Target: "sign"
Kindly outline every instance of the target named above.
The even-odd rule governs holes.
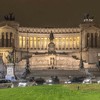
[[[14,75],[14,71],[12,66],[8,67],[7,68],[7,75]]]
[[[15,81],[14,68],[14,64],[13,63],[9,63],[8,65],[7,63],[7,75],[6,73],[5,79],[13,81]]]

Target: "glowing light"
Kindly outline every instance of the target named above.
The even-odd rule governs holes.
[[[22,36],[19,36],[19,48],[22,48]]]

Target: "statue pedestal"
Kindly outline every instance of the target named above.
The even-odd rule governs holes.
[[[8,63],[7,66],[7,73],[5,77],[5,79],[13,81],[17,80],[15,78],[14,68],[14,64],[12,63]]]

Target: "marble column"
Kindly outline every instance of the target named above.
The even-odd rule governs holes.
[[[88,42],[90,48],[91,46],[91,34],[89,34],[89,41]],[[93,40],[92,39],[92,41],[93,41]]]
[[[29,42],[30,46],[30,49],[32,49],[32,37],[30,37],[30,44]]]
[[[56,41],[56,45],[58,47],[56,47],[58,51],[59,47],[59,41],[57,37]]]
[[[72,49],[74,49],[74,36],[72,36]]]
[[[33,47],[32,49],[34,49],[34,42],[34,37],[32,37],[32,41],[33,45],[32,47]]]
[[[95,33],[95,46],[97,49],[97,45],[98,37],[98,33]]]
[[[59,50],[61,50],[61,38],[59,38]]]
[[[31,41],[31,37],[29,37],[29,49],[31,49],[32,48],[31,43],[32,39]]]
[[[0,47],[2,47],[2,34],[0,32]]]
[[[93,45],[92,43],[93,47],[95,47],[95,41],[96,43],[95,38],[96,40],[95,35],[97,34],[93,34],[93,40],[90,41],[93,41]]]
[[[100,49],[100,34],[99,32],[98,43]]]
[[[100,33],[98,33],[97,38],[97,47],[100,47]]]
[[[22,38],[22,43],[21,48],[23,48],[23,35]],[[26,43],[26,45],[27,45],[27,44]]]
[[[42,42],[41,41],[41,36],[40,39],[40,51],[41,49]]]
[[[37,44],[38,40],[37,42],[37,36],[36,38],[36,50],[38,50],[38,42]]]
[[[45,48],[47,51],[47,38],[45,38],[46,47]]]
[[[65,48],[68,49],[68,37],[66,37],[65,42],[66,40],[65,45],[66,45]]]
[[[12,32],[11,41],[11,47],[12,47],[14,43],[13,39],[14,41],[14,34]]]
[[[43,38],[43,51],[45,48],[45,38]]]
[[[40,36],[40,51],[42,48],[42,40]]]
[[[68,36],[68,49],[70,49],[70,36]]]
[[[8,47],[10,47],[10,33],[8,33]]]
[[[4,37],[4,47],[6,47],[6,33],[3,33]]]
[[[66,47],[65,49],[66,43],[65,45],[66,40],[65,37],[63,40],[64,45],[63,49],[64,48],[65,51]]]

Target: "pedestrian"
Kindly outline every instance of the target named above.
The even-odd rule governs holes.
[[[81,87],[77,86],[77,90],[81,89],[79,88]]]

